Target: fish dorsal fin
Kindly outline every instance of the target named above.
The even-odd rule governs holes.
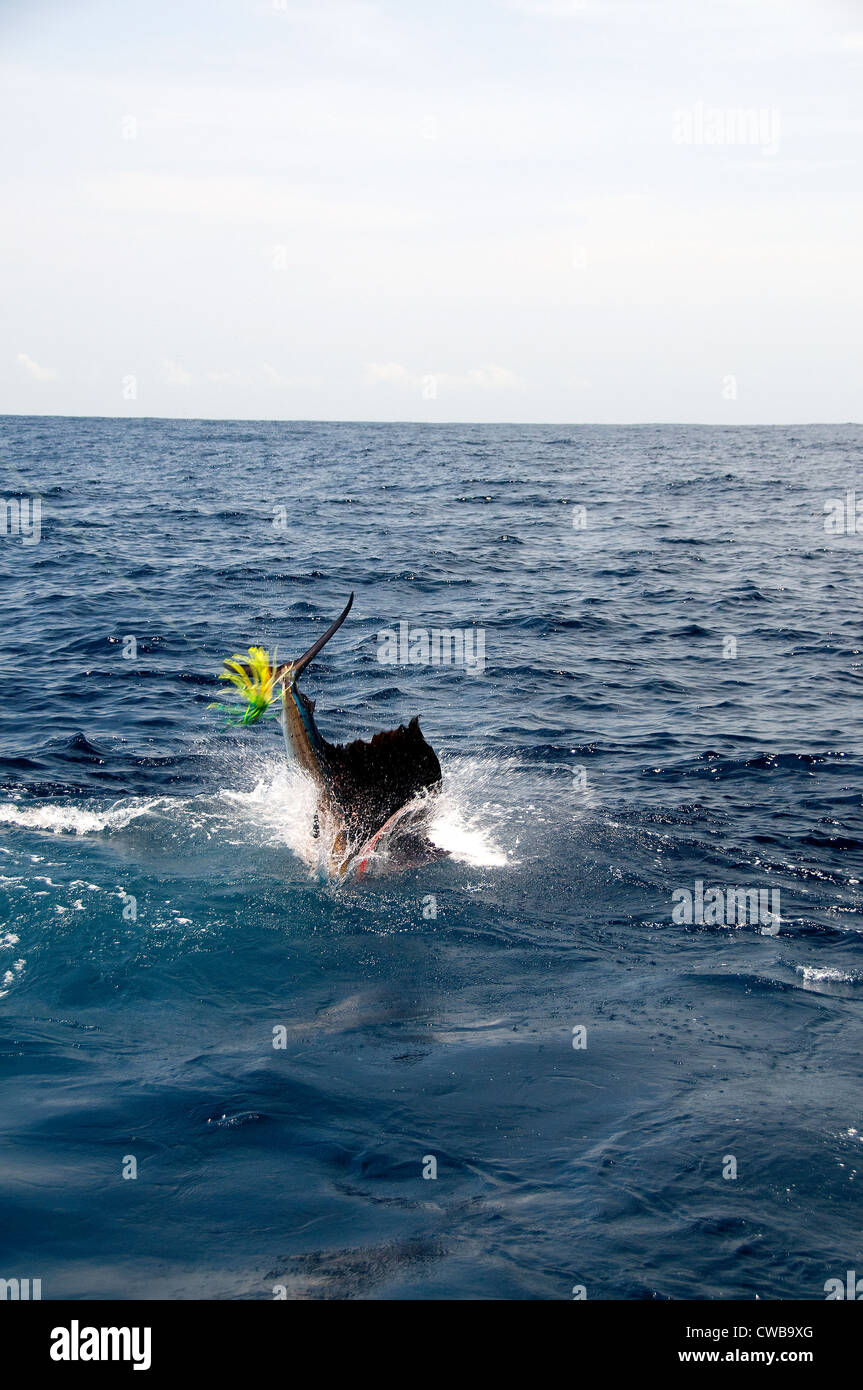
[[[420,731],[418,718],[413,718],[408,725],[377,733],[368,741],[356,740],[346,745],[325,744],[326,758],[334,792],[344,809],[349,812],[357,830],[367,838],[382,826],[398,810],[421,792],[437,787],[442,777],[439,759]]]

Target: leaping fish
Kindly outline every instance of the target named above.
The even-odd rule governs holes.
[[[263,648],[249,647],[249,660],[237,656],[225,662],[224,679],[231,681],[247,702],[241,723],[256,723],[281,693],[281,719],[287,754],[312,780],[318,797],[312,833],[328,846],[329,872],[341,878],[351,871],[362,874],[377,846],[390,837],[400,860],[418,863],[443,855],[427,838],[424,829],[431,797],[441,786],[442,777],[439,759],[424,737],[415,716],[407,725],[375,734],[370,741],[356,740],[346,745],[332,744],[321,735],[314,718],[315,703],[298,688],[297,680],[345,621],[355,599],[353,592],[341,614],[300,658],[278,665]]]

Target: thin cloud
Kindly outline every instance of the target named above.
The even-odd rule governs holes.
[[[461,390],[475,388],[485,391],[502,391],[515,389],[521,385],[519,377],[511,369],[495,364],[485,364],[461,373],[432,371],[420,372],[410,369],[398,362],[366,364],[366,381],[373,386],[382,384],[415,390],[427,390],[430,384],[442,389]]]
[[[25,352],[19,352],[17,355],[17,360],[30,374],[35,379],[39,381],[46,381],[55,380],[59,377],[57,371],[53,368],[42,366],[34,360]]]
[[[394,362],[380,364],[374,363],[368,364],[366,368],[366,378],[372,384],[385,384],[405,386],[419,385],[421,379],[419,375],[411,372],[402,364]]]
[[[507,8],[526,15],[532,16],[558,18],[567,18],[583,15],[588,8],[587,0],[507,0]]]
[[[194,378],[181,364],[167,359],[162,365],[161,374],[161,379],[171,385],[183,386],[192,385]]]

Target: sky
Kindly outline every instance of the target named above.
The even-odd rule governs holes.
[[[780,423],[863,419],[863,0],[326,0],[0,0],[0,140],[5,192],[0,231],[0,413],[29,414],[351,420]]]

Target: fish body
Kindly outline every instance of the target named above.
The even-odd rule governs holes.
[[[424,835],[430,797],[440,788],[442,777],[439,759],[422,734],[417,717],[398,728],[377,733],[368,741],[356,740],[346,745],[332,744],[319,731],[314,716],[315,704],[298,688],[297,679],[343,623],[353,603],[353,593],[341,615],[300,659],[271,668],[271,684],[258,671],[256,684],[252,685],[253,666],[235,659],[228,669],[249,673],[249,700],[261,684],[269,693],[281,685],[281,720],[288,757],[313,781],[318,797],[314,831],[328,848],[329,869],[334,876],[342,877],[354,867],[361,874],[384,840],[398,842],[398,860],[417,864],[442,855]]]

